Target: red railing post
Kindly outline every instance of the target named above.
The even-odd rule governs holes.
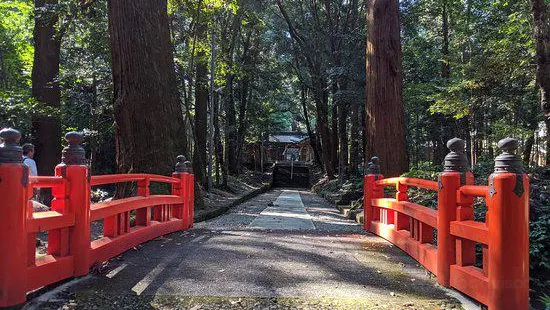
[[[181,197],[182,201],[181,205],[177,205],[173,210],[173,215],[177,218],[182,220],[182,230],[189,228],[188,217],[187,195],[186,186],[186,179],[187,177],[185,173],[186,169],[186,160],[185,156],[181,155],[177,157],[177,162],[176,166],[175,171],[172,176],[180,180],[180,182],[176,184],[172,184],[172,194],[176,195]]]
[[[437,278],[439,283],[444,286],[450,286],[450,266],[456,262],[456,250],[455,239],[450,232],[450,226],[451,222],[456,220],[457,207],[458,207],[457,197],[460,186],[473,181],[473,177],[469,171],[469,163],[465,154],[464,155],[465,142],[457,137],[448,141],[447,146],[451,151],[445,158],[445,165],[444,170],[439,177],[438,200],[437,242]]]
[[[380,166],[378,162],[379,161],[378,157],[374,156],[368,164],[367,171],[368,174],[364,176],[364,206],[363,210],[364,214],[364,221],[363,226],[366,231],[371,231],[371,222],[379,217],[375,215],[375,209],[372,204],[371,199],[383,197],[383,187],[381,190],[375,183],[376,181],[384,178],[380,173]]]
[[[147,208],[137,209],[136,212],[136,225],[148,227],[150,225],[151,219],[151,207],[145,207]],[[149,177],[144,179],[137,182],[137,195],[143,197],[150,197],[150,181]]]
[[[188,161],[186,162],[187,172],[186,170],[187,178],[187,195],[188,201],[187,205],[188,209],[188,219],[187,224],[188,222],[188,228],[193,228],[194,224],[194,199],[195,195],[194,188],[195,190],[194,175],[192,169],[191,163]]]
[[[90,196],[91,192],[90,181],[90,172],[89,168],[86,164],[85,151],[80,145],[83,139],[82,134],[75,132],[69,132],[64,136],[69,145],[64,148],[62,155],[62,163],[56,167],[56,175],[63,176],[67,181],[67,187],[68,198],[65,212],[73,213],[75,217],[75,225],[69,229],[70,235],[70,251],[74,260],[74,276],[81,276],[87,275],[90,267],[90,251],[91,233],[90,210]]]
[[[27,238],[26,227],[29,173],[28,169],[22,162],[22,150],[18,143],[22,134],[13,129],[1,129],[0,136],[4,143],[0,147],[0,194],[1,198],[0,207],[0,248],[2,252],[0,256],[0,307],[12,306],[26,302],[27,247],[26,242]]]
[[[396,211],[394,211],[394,219],[395,229],[396,231],[403,230],[409,230],[409,224],[410,219],[409,216],[400,213]],[[396,185],[396,201],[408,201],[408,186],[398,181]]]
[[[523,171],[521,160],[515,153],[519,145],[517,140],[508,138],[501,140],[497,145],[504,152],[495,159],[495,171],[489,178],[489,194],[487,198],[488,210],[488,229],[489,233],[488,264],[489,292],[487,306],[492,310],[528,309],[529,305],[529,183],[528,177]]]

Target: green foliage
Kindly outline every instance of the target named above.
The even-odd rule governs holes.
[[[28,138],[28,134],[30,127],[30,119],[29,115],[33,108],[34,103],[30,95],[30,78],[33,60],[32,31],[32,21],[31,17],[33,10],[33,6],[31,1],[13,1],[4,1],[0,3],[0,127],[9,126],[23,129],[26,134],[23,139]]]
[[[550,295],[546,294],[543,294],[539,299],[543,304],[545,308],[543,309],[547,310],[550,310]]]

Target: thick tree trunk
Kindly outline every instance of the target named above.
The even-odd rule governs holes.
[[[214,114],[215,116],[213,121],[214,129],[214,134],[216,161],[217,170],[216,177],[216,183],[224,189],[228,187],[228,176],[227,165],[225,164],[224,157],[223,145],[221,137],[219,121],[219,100],[214,100],[213,106],[214,108]],[[219,171],[221,168],[221,183],[220,185]]]
[[[408,166],[405,146],[404,123],[404,111],[402,94],[403,88],[402,56],[400,39],[399,2],[395,0],[370,0],[367,5],[368,9],[367,18],[368,25],[367,62],[366,70],[367,76],[367,102],[366,107],[367,115],[366,126],[368,138],[367,144],[369,156],[377,156],[381,158],[382,173],[388,176],[396,176],[408,170]]]
[[[37,14],[35,18],[35,24],[33,36],[35,44],[34,58],[32,74],[32,94],[39,104],[39,106],[47,109],[52,108],[56,109],[60,107],[60,89],[58,81],[60,58],[60,38],[56,31],[56,27],[58,20],[57,13],[47,6],[57,5],[58,0],[35,0],[35,4],[36,12],[45,12],[42,14]],[[59,118],[55,115],[51,116],[44,114],[38,114],[32,118],[32,130],[33,142],[36,148],[36,152],[35,159],[37,163],[38,171],[39,175],[53,175],[55,166],[60,163],[61,157],[61,127]]]
[[[544,118],[547,130],[546,143],[546,164],[550,165],[550,11],[549,5],[543,0],[531,0],[534,20],[534,30],[536,42],[537,76],[537,82],[540,88],[541,104],[541,108]]]
[[[531,162],[531,157],[532,151],[535,141],[535,137],[536,136],[533,135],[529,136],[525,143],[522,155],[522,157],[525,167],[529,167],[529,166]]]
[[[328,107],[326,90],[326,83],[323,82],[322,78],[319,77],[314,79],[315,91],[316,112],[318,129],[321,145],[323,165],[326,173],[329,179],[334,178],[334,170],[331,158],[331,139],[328,120]],[[314,72],[314,77],[318,74]]]
[[[247,111],[248,103],[250,92],[250,82],[247,76],[242,80],[242,84],[240,92],[239,115],[237,134],[236,156],[238,173],[242,173],[243,167],[243,148],[244,148],[247,125]]]
[[[110,43],[112,56],[117,155],[118,172],[123,173],[135,172],[168,175],[173,171],[175,160],[178,154],[186,153],[185,128],[176,82],[173,57],[168,24],[167,4],[166,0],[110,0],[108,4]]]
[[[334,170],[338,171],[338,164],[339,160],[338,159],[339,144],[338,123],[338,111],[339,107],[336,101],[333,101],[331,112],[331,161]],[[336,92],[336,90],[333,90],[333,99]]]
[[[310,144],[313,150],[315,163],[318,165],[322,165],[321,158],[319,154],[317,139],[317,138],[313,131],[311,127],[311,124],[309,119],[309,115],[307,107],[307,89],[304,85],[301,88],[301,103],[304,115],[305,123],[306,123],[306,127],[310,141]]]
[[[195,145],[193,157],[193,168],[196,179],[197,182],[206,188],[208,185],[206,178],[207,150],[206,152],[207,138],[207,129],[208,125],[207,114],[208,98],[209,94],[208,75],[207,63],[203,51],[197,55],[196,68],[195,91],[195,104],[194,127]],[[197,37],[199,41],[205,39],[206,35],[206,27],[200,20],[197,29]]]
[[[227,165],[227,169],[230,175],[234,175],[238,174],[237,160],[236,157],[237,133],[237,123],[235,107],[234,92],[234,77],[230,76],[227,83],[225,101],[224,99],[225,121],[225,158]]]

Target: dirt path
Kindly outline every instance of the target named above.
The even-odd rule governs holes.
[[[415,261],[384,240],[363,232],[361,227],[339,215],[336,209],[317,196],[306,192],[273,190],[236,207],[221,217],[198,224],[193,231],[172,234],[145,244],[114,259],[98,273],[68,285],[54,294],[36,297],[26,308],[75,309],[335,309],[461,309],[460,304],[437,285]]]

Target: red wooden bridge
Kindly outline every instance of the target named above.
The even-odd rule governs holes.
[[[85,161],[84,150],[80,145],[83,136],[75,132],[68,133],[65,138],[70,145],[63,150],[62,163],[56,167],[54,177],[30,177],[28,168],[21,163],[21,149],[18,145],[20,135],[17,131],[8,129],[0,132],[4,143],[0,149],[0,208],[2,215],[0,222],[0,247],[3,253],[0,257],[0,307],[16,305],[25,302],[27,292],[68,278],[86,275],[95,263],[105,261],[142,243],[165,234],[193,227],[193,175],[187,171],[184,157],[179,156],[175,172],[171,177],[145,174],[134,174],[91,176]],[[94,186],[128,182],[137,183],[137,196],[106,202],[91,204],[90,193]],[[34,213],[31,199],[35,188],[51,188],[53,196],[51,211]],[[48,232],[48,255],[36,257],[36,235],[40,232]],[[150,195],[150,183],[171,183],[171,195]],[[103,238],[91,242],[91,222],[103,220]],[[130,213],[135,210],[135,220],[130,223]]]
[[[12,129],[4,129],[0,133],[3,143],[0,147],[0,248],[0,308],[25,303],[27,292],[69,278],[86,275],[95,263],[106,261],[139,244],[168,233],[193,228],[193,176],[188,169],[184,157],[178,157],[175,172],[171,177],[145,174],[91,176],[81,144],[82,136],[75,132],[67,133],[66,138],[69,145],[64,149],[62,161],[52,177],[30,177],[28,169],[21,163],[22,153],[19,144],[20,134]],[[495,172],[489,178],[488,185],[475,185],[464,151],[464,141],[453,138],[448,145],[451,150],[445,161],[445,171],[440,174],[439,182],[410,178],[384,178],[380,173],[377,158],[373,158],[365,175],[364,194],[365,229],[386,239],[406,252],[436,276],[441,285],[454,288],[484,304],[491,310],[528,309],[529,285],[529,245],[528,232],[529,180],[522,170],[520,159],[515,154],[519,143],[514,139],[504,139],[498,145],[504,152],[495,159]],[[137,185],[137,195],[133,197],[91,204],[90,194],[94,186],[130,182]],[[409,202],[407,191],[411,186],[437,192],[437,210]],[[35,188],[51,188],[54,198],[51,212],[33,212],[31,199]],[[485,222],[476,221],[473,216],[475,198],[484,199],[488,209]],[[36,234],[40,232],[48,232],[48,254],[36,256]],[[151,195],[150,183],[164,183],[172,186],[170,195]],[[103,238],[91,240],[91,222],[103,220]],[[385,187],[395,187],[395,198],[385,198]],[[482,248],[482,264],[476,264],[476,246]]]

